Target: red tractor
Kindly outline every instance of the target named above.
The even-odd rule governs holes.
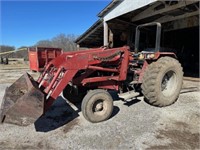
[[[160,107],[171,105],[178,99],[182,85],[183,75],[182,68],[174,53],[168,52],[160,52],[161,23],[150,23],[137,26],[135,40],[135,50],[131,51],[128,46],[116,48],[100,48],[71,52],[66,52],[49,62],[36,82],[32,77],[26,73],[13,84],[7,88],[5,94],[1,108],[1,121],[22,125],[27,125],[33,122],[47,111],[60,94],[63,92],[63,95],[68,101],[73,102],[82,101],[81,109],[84,117],[91,122],[100,122],[106,120],[111,116],[113,108],[113,100],[109,92],[109,90],[117,91],[120,98],[126,100],[139,96],[141,92],[144,96],[145,101],[152,105]],[[140,51],[139,46],[140,29],[156,25],[157,30],[156,35],[156,44],[155,48],[147,51]]]

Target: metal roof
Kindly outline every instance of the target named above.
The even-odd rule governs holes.
[[[84,33],[79,37],[76,39],[75,43],[79,44],[82,43],[81,46],[81,47],[87,46],[84,43],[88,43],[87,44],[88,47],[88,44],[91,44],[91,48],[94,44],[92,44],[92,43],[95,39],[96,44],[95,42],[95,45],[99,45],[100,47],[102,45],[103,37],[103,21],[104,20],[100,19],[98,20]]]
[[[98,20],[86,31],[79,37],[75,40],[75,43],[80,44],[81,44],[81,47],[85,47],[84,46],[88,47],[89,44],[91,47],[95,45],[96,46],[102,46],[103,42],[103,19],[100,19]],[[108,13],[108,11],[109,11],[113,8],[118,4],[122,2],[124,0],[112,0],[97,16],[102,18],[104,15]],[[95,43],[92,42],[95,41]]]
[[[98,14],[98,17],[102,17],[110,11],[111,11],[111,9],[115,7],[117,5],[123,1],[125,0],[113,0]]]

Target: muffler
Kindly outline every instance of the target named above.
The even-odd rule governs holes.
[[[6,89],[5,94],[3,98],[0,110],[0,120],[3,124],[3,122],[20,125],[22,126],[26,126],[33,123],[43,114],[44,108],[44,100],[45,96],[43,92],[38,88],[38,83],[27,73],[23,75],[15,82],[9,87]]]

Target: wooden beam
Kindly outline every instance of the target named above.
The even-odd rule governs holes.
[[[154,11],[155,5],[153,5],[148,8],[142,12],[132,18],[131,21],[134,22],[148,18],[153,16],[162,14],[168,12],[173,11],[171,10],[179,9],[188,5],[198,2],[199,1],[195,0],[189,1],[185,0],[183,1],[179,1],[179,3],[169,6],[171,5],[165,5],[165,8],[155,11],[155,9]]]
[[[195,16],[199,14],[199,10],[189,13],[186,13],[182,15],[177,16],[173,17],[175,16],[167,16],[167,15],[160,18],[154,21],[157,22],[163,23],[170,22],[176,20],[177,20],[190,17],[193,16]]]
[[[171,31],[181,29],[194,27],[199,26],[199,17],[197,14],[196,16],[192,16],[190,17],[184,18],[177,20],[176,20],[172,22],[168,22],[165,24],[163,24],[163,30],[164,32],[169,31]]]

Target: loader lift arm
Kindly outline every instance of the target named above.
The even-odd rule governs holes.
[[[39,87],[42,89],[46,96],[45,105],[45,112],[51,106],[53,102],[59,95],[70,81],[72,81],[77,84],[82,84],[82,86],[93,83],[98,84],[98,82],[109,81],[122,81],[126,79],[126,75],[128,66],[129,58],[129,47],[121,47],[123,48],[107,49],[103,49],[103,48],[84,51],[67,53],[64,53],[55,59],[50,62],[46,67],[44,71],[37,81],[39,83]],[[112,72],[116,75],[112,76],[90,77],[86,75],[89,71],[90,72],[88,75],[93,72],[97,71],[97,70],[101,71]],[[114,64],[118,66],[114,68],[101,67],[101,63],[106,62],[106,65]],[[87,73],[81,75],[77,78],[74,78],[78,71],[83,70]]]

